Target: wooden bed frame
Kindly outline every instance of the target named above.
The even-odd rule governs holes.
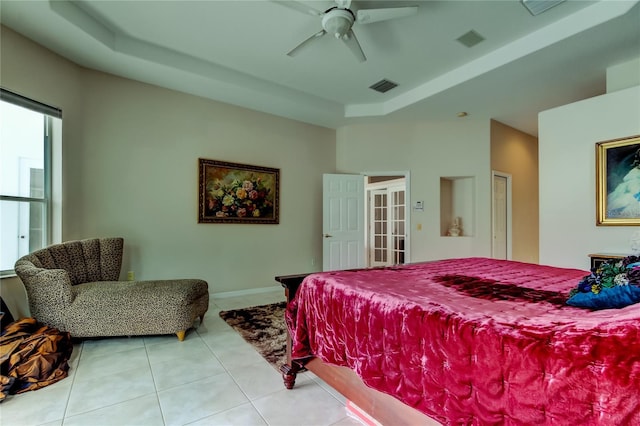
[[[311,358],[303,363],[291,361],[291,339],[287,334],[287,363],[280,368],[286,389],[294,388],[297,373],[305,368],[313,373],[339,392],[346,398],[382,425],[427,425],[431,426],[440,425],[440,423],[391,396],[369,387],[349,368],[330,365],[317,358]],[[274,277],[276,281],[280,282],[285,289],[287,303],[293,298],[300,284],[308,274],[298,274]]]

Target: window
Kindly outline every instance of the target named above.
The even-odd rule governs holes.
[[[61,127],[61,110],[40,103],[0,88],[0,233],[0,274],[5,275],[12,274],[15,262],[19,257],[46,246],[51,242],[52,224],[52,143],[54,133],[58,134]]]

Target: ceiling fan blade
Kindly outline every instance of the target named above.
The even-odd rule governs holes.
[[[339,8],[344,9],[350,9],[351,4],[351,0],[335,0],[336,3]]]
[[[277,3],[283,6],[296,11],[309,15],[316,16],[320,16],[324,15],[324,12],[318,10],[301,2],[288,0],[271,0],[272,2]]]
[[[342,39],[359,61],[360,62],[366,62],[366,57],[357,39],[353,30],[349,30],[349,32]]]
[[[362,24],[366,24],[404,17],[416,14],[418,10],[418,6],[409,6],[407,7],[388,8],[376,9],[362,9],[357,11],[356,19],[356,23]]]
[[[323,29],[305,40],[293,49],[287,53],[287,55],[292,57],[298,54],[303,47],[310,43],[314,40],[318,39],[328,33]]]

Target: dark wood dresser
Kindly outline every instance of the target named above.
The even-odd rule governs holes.
[[[599,267],[601,263],[609,260],[616,259],[621,259],[629,255],[628,254],[612,253],[595,253],[593,254],[589,254],[590,260],[590,268],[593,270]]]

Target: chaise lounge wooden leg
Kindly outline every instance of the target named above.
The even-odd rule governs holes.
[[[200,319],[200,324],[201,324],[203,323],[205,314],[203,314],[199,317]]]
[[[176,333],[179,341],[184,341],[185,336],[186,332],[186,330],[181,330],[177,332]]]

